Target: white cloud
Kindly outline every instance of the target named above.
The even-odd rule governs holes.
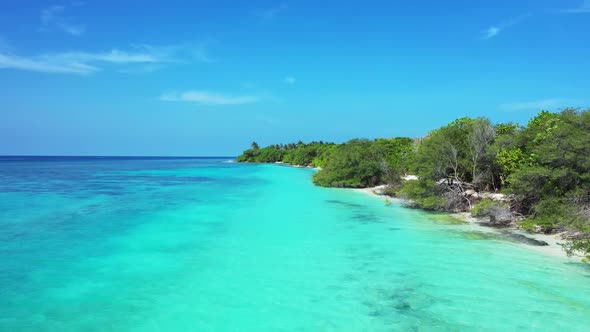
[[[145,49],[147,53],[153,54],[163,58],[169,58],[174,57],[176,62],[197,61],[197,62],[212,63],[217,61],[208,55],[206,47],[204,43],[199,44],[191,43],[180,43],[178,44],[160,46],[144,45],[135,45],[136,48]]]
[[[113,50],[109,52],[96,53],[76,52],[46,54],[28,57],[4,54],[0,53],[0,68],[7,68],[31,71],[51,73],[84,74],[91,74],[101,70],[98,65],[107,63],[116,64],[151,63],[166,61],[151,54],[143,53],[131,53],[117,50]]]
[[[553,110],[565,107],[572,106],[571,104],[575,103],[580,101],[574,99],[553,98],[549,99],[546,99],[534,101],[520,102],[515,102],[502,104],[498,107],[502,111],[511,112],[515,111],[538,110]]]
[[[284,3],[281,3],[281,4],[275,7],[255,11],[254,14],[264,19],[269,20],[273,19],[279,15],[281,13],[287,10],[288,6]]]
[[[58,6],[56,5],[43,9],[41,13],[41,20],[42,24],[46,27],[55,27],[71,35],[75,36],[79,36],[83,34],[86,29],[84,25],[80,24],[75,24],[71,22],[71,19],[64,16],[63,15],[66,9],[64,6]]]
[[[78,62],[62,63],[35,58],[30,58],[0,54],[0,69],[5,68],[50,73],[84,74],[89,74],[98,71],[98,68],[90,65]]]
[[[296,78],[292,76],[288,76],[286,78],[285,76],[284,82],[287,84],[291,84],[289,85],[295,84],[297,80],[296,79]]]
[[[254,96],[239,96],[223,94],[199,90],[189,91],[180,93],[174,92],[161,95],[159,99],[163,101],[182,102],[187,102],[205,105],[238,105],[258,102],[261,98]]]
[[[162,67],[167,63],[180,63],[192,61],[211,62],[201,47],[195,47],[188,45],[154,46],[148,45],[139,45],[127,51],[115,49],[104,52],[85,52],[81,51],[56,53],[48,53],[32,56],[24,56],[0,52],[0,68],[7,68],[30,71],[53,73],[76,74],[91,74],[103,70],[107,65],[130,66],[135,65],[160,64],[163,66],[154,66],[149,69],[153,71]],[[133,72],[135,68],[123,68],[120,72]]]
[[[482,38],[486,40],[495,37],[506,29],[519,23],[531,16],[531,14],[525,14],[510,20],[501,24],[491,26],[483,31],[483,36]]]
[[[500,28],[492,26],[486,30],[485,29],[484,35],[485,33],[484,39],[488,39],[493,37],[497,35],[500,31]]]
[[[166,57],[143,50],[139,50],[135,52],[130,52],[114,49],[108,52],[91,53],[83,52],[69,52],[43,56],[47,59],[61,59],[62,61],[97,62],[122,63],[145,63],[164,62],[168,61]]]
[[[590,0],[584,0],[577,8],[561,10],[561,12],[567,13],[578,14],[590,13]]]

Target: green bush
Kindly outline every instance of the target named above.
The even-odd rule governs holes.
[[[444,211],[447,204],[447,200],[443,197],[437,196],[431,196],[417,201],[418,203],[423,209],[427,210],[438,211]]]
[[[494,201],[490,199],[482,199],[479,203],[475,205],[471,211],[471,215],[475,217],[481,217],[490,216],[496,209],[500,208],[504,209],[508,208],[508,205],[504,203]]]
[[[331,156],[325,163],[322,169],[313,175],[313,182],[318,185],[329,187],[369,187],[378,185],[383,183],[384,175],[384,171],[381,165],[383,159],[382,155],[378,154],[372,149],[373,145],[372,141],[361,139],[356,139],[337,146],[332,152]]]
[[[580,253],[583,257],[582,262],[586,263],[590,261],[590,238],[581,238],[579,239],[575,239],[569,240],[564,243],[560,244],[568,256],[572,256]]]
[[[440,211],[445,210],[447,201],[444,197],[440,195],[439,189],[437,184],[435,181],[428,179],[421,179],[419,180],[406,181],[399,191],[399,196],[406,199],[412,200],[419,207],[427,210]]]
[[[528,231],[535,232],[539,231],[539,227],[542,232],[551,232],[554,228],[555,224],[551,218],[536,218],[529,216],[522,221],[518,223],[521,228]]]
[[[306,166],[312,165],[317,166],[325,161],[330,150],[334,148],[335,144],[331,143],[319,142],[312,142],[308,144],[301,142],[282,145],[284,144],[271,145],[260,149],[255,142],[252,144],[253,148],[244,151],[236,160],[239,162],[247,162],[268,163],[281,162],[293,165]]]

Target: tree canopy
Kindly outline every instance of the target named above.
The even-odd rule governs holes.
[[[307,144],[300,141],[297,143],[270,145],[261,149],[256,142],[251,143],[252,148],[245,151],[237,159],[238,162],[245,162],[268,163],[282,162],[287,164],[303,166],[321,166],[330,150],[334,148],[335,144],[331,143],[325,143],[321,141],[317,142],[312,142]]]
[[[323,169],[316,173],[313,178],[314,183],[322,186],[341,187],[366,187],[378,185],[399,179],[399,175],[407,169],[407,160],[412,151],[413,140],[406,138],[394,138],[392,139],[378,139],[373,141],[364,139],[355,139],[335,147],[330,156],[324,164]]]

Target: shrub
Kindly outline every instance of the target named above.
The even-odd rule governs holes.
[[[490,216],[492,212],[493,212],[498,208],[508,208],[507,204],[494,201],[490,199],[484,199],[475,205],[471,212],[471,215],[475,217],[481,217]]]
[[[314,174],[313,181],[317,185],[329,187],[369,187],[382,184],[384,173],[380,163],[383,156],[374,153],[372,149],[373,141],[357,139],[338,146],[333,150],[331,156],[324,164],[323,169]]]
[[[437,183],[429,179],[419,179],[421,180],[408,181],[403,185],[399,191],[399,195],[403,198],[414,201],[418,207],[428,210],[440,211],[444,210],[447,204],[446,198],[440,195]]]
[[[579,239],[575,239],[569,240],[564,243],[560,244],[568,256],[572,256],[576,254],[580,254],[584,256],[583,257],[582,262],[586,263],[590,261],[590,238],[581,238]]]
[[[489,223],[497,225],[504,225],[509,223],[513,221],[514,217],[512,213],[508,204],[501,202],[494,201],[490,199],[483,199],[473,208],[471,212],[472,216],[477,217],[490,217]]]

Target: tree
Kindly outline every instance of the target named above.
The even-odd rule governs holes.
[[[470,173],[467,140],[468,130],[474,120],[466,117],[454,121],[443,127],[433,130],[418,144],[413,167],[414,171],[421,177],[427,177],[437,181],[443,178],[452,178],[463,181],[467,180],[466,174]]]
[[[494,139],[495,137],[495,131],[489,120],[484,118],[478,118],[471,123],[467,140],[472,166],[471,164],[472,181],[475,185],[479,181],[477,172],[480,165],[481,160],[485,155],[487,149]]]
[[[245,151],[237,158],[237,162],[247,162],[268,163],[281,162],[296,165],[306,166],[313,165],[315,161],[322,163],[326,156],[321,156],[334,147],[334,143],[322,143],[314,142],[307,144],[300,142],[296,145],[291,143],[286,145],[280,144],[273,144],[263,148],[260,148],[256,142],[251,143],[252,148]]]
[[[374,145],[374,142],[366,139],[355,139],[337,146],[332,152],[329,158],[322,169],[313,176],[313,182],[321,186],[340,187],[369,187],[384,183],[384,175],[382,167],[382,162],[385,158]]]
[[[512,154],[498,154],[499,158],[507,159],[506,166],[516,165],[507,179],[509,185],[507,189],[516,196],[520,212],[529,216],[525,222],[526,227],[540,226],[544,229],[549,230],[557,228],[575,230],[590,233],[590,163],[590,110],[582,112],[572,109],[567,109],[559,113],[541,112],[529,122],[528,126],[519,136],[516,143],[523,156],[519,156],[517,148],[512,148]]]

